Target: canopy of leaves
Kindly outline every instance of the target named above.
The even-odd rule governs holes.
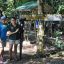
[[[14,9],[13,1],[8,1],[7,7],[5,11],[4,10],[5,14],[6,15],[9,17],[13,16],[12,15],[12,13]]]
[[[3,5],[3,2],[4,1],[0,0],[0,9]]]
[[[17,7],[29,1],[38,1],[36,0],[8,0],[4,2],[3,0],[0,0],[0,10],[1,8],[4,12],[6,16],[7,15],[9,17],[11,17],[13,13],[14,14],[17,12],[14,12],[15,8],[16,7]]]
[[[64,0],[44,0],[44,2],[45,2],[53,8],[53,13],[56,13],[58,9],[59,5],[61,5],[62,2],[64,2]]]
[[[0,0],[0,9],[5,10],[6,10],[6,8],[7,4],[2,1],[4,0]]]

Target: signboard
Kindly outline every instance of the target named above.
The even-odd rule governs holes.
[[[47,21],[61,21],[62,20],[62,16],[59,14],[48,14],[44,20]]]
[[[36,28],[40,27],[39,26],[39,21],[37,19],[35,22]]]

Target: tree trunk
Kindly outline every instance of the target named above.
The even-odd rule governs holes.
[[[38,10],[39,20],[41,20],[41,18],[40,17],[44,15],[44,7],[43,0],[37,0],[38,6]],[[43,53],[43,44],[44,40],[42,35],[36,37],[38,37],[38,51],[39,53]],[[44,33],[44,30],[42,30],[43,28],[40,30]],[[40,22],[39,21],[39,23],[40,23]],[[43,34],[43,35],[44,35],[45,34]]]
[[[44,14],[44,8],[43,1],[41,0],[37,0],[38,8],[38,12],[39,16],[40,14]]]

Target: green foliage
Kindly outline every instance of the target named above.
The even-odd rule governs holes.
[[[0,0],[0,9],[5,10],[6,10],[6,6],[7,6],[4,2],[3,4],[3,0]]]
[[[4,1],[0,0],[0,9],[3,5],[3,2]]]
[[[15,7],[17,7],[29,1],[38,1],[36,0],[17,0],[13,1],[15,0],[10,1],[12,0],[7,0],[7,4],[6,2],[3,2],[3,0],[0,0],[0,8],[4,11],[5,15],[9,17],[13,16],[16,12],[14,11],[15,9]],[[12,14],[13,14],[13,15],[12,16]]]
[[[54,32],[54,37],[59,37],[62,33],[63,32],[57,31]]]
[[[57,12],[57,13],[64,14],[64,5],[59,5]]]
[[[12,15],[13,10],[14,12],[14,8],[13,1],[8,1],[7,9],[3,12],[5,12],[5,16],[6,15],[9,17],[13,16]]]
[[[20,0],[19,2],[25,3],[27,2],[34,1],[38,1],[36,0]]]
[[[53,13],[57,13],[58,7],[62,2],[64,2],[63,0],[46,0],[46,4],[47,2],[49,6],[50,5],[53,9]]]
[[[60,39],[58,38],[60,37],[56,37],[55,45],[57,48],[64,49],[64,42]]]
[[[13,0],[11,1],[8,0],[7,2],[3,2],[3,0],[0,0],[0,7],[4,12],[6,16],[11,17],[12,15],[13,10],[14,12],[14,7]]]

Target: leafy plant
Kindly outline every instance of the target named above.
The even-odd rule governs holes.
[[[57,13],[64,14],[64,5],[59,5],[57,12]]]
[[[5,9],[6,11],[7,4],[2,2],[4,1],[2,0],[0,0],[0,9],[4,11]]]
[[[6,10],[4,11],[5,15],[7,15],[9,17],[13,16],[12,15],[13,10],[14,12],[14,6],[13,1],[8,1],[8,4]]]
[[[55,44],[57,48],[64,49],[64,42],[60,39],[58,38],[60,37],[56,37],[56,39]]]

